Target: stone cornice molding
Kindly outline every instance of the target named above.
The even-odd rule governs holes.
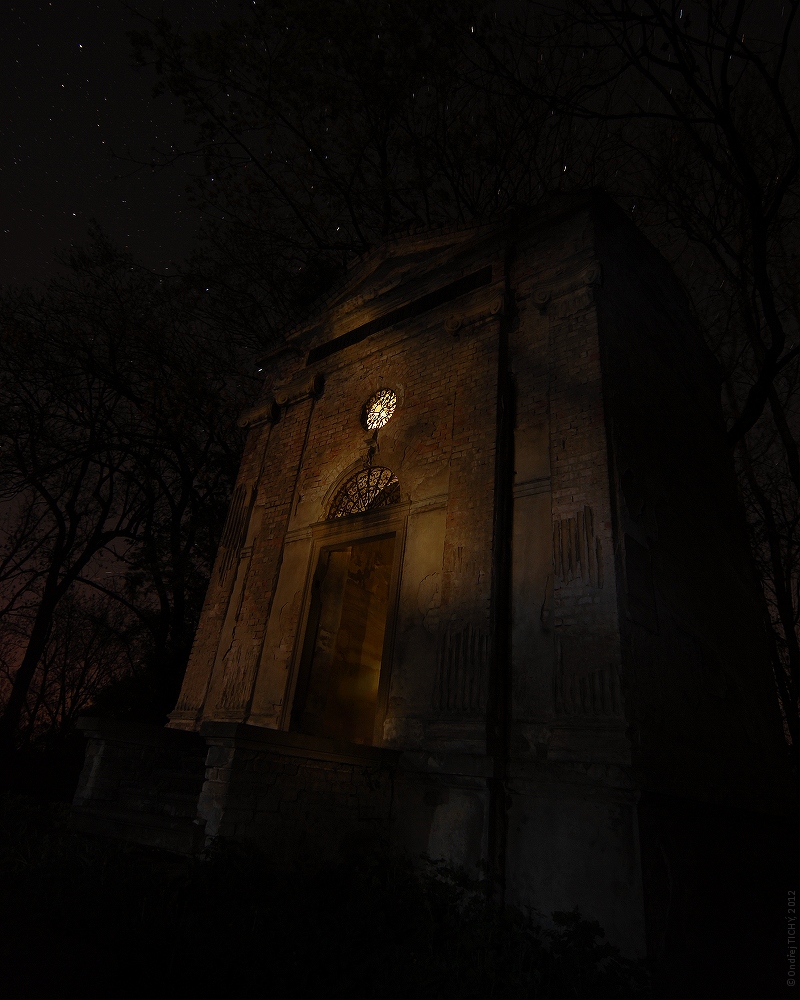
[[[567,273],[559,275],[555,280],[536,286],[530,296],[530,300],[537,309],[543,313],[560,301],[583,291],[593,295],[594,290],[601,286],[603,277],[600,261],[591,261],[590,263]]]
[[[551,489],[551,476],[545,476],[532,479],[514,484],[513,489],[513,498],[517,499],[533,495],[537,495],[549,493]]]
[[[308,735],[237,722],[207,721],[201,724],[200,733],[208,746],[217,746],[248,751],[270,753],[343,763],[363,765],[384,766],[396,764],[402,754],[399,750],[377,746],[356,744],[333,738]]]
[[[275,422],[280,418],[280,410],[309,397],[319,398],[324,391],[325,377],[323,373],[319,372],[312,374],[305,371],[302,376],[274,387],[270,396],[255,406],[243,411],[237,422],[239,427],[248,428],[266,422]]]
[[[285,407],[309,397],[319,398],[324,391],[325,377],[321,371],[313,374],[305,372],[300,377],[273,387],[273,394],[275,402],[281,407]]]

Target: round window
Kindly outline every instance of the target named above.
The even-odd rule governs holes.
[[[365,404],[363,415],[363,421],[367,430],[377,430],[385,426],[394,413],[397,402],[397,397],[395,392],[389,389],[384,388],[378,390]]]

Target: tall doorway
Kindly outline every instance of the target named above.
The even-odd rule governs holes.
[[[320,554],[313,582],[306,633],[291,720],[291,729],[306,734],[333,737],[364,744],[373,743],[396,538],[392,535],[325,549]]]

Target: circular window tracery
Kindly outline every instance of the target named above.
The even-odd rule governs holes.
[[[364,406],[363,422],[367,430],[380,430],[391,418],[395,411],[397,403],[397,395],[392,389],[382,388],[372,395]]]
[[[333,519],[386,506],[400,501],[400,484],[393,472],[385,467],[369,467],[359,472],[344,483],[335,496],[330,508],[328,518]]]

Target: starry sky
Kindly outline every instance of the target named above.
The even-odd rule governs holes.
[[[87,240],[89,222],[94,218],[117,244],[129,249],[148,266],[166,271],[187,254],[197,238],[199,214],[189,205],[185,189],[195,164],[190,160],[156,170],[136,165],[173,144],[190,149],[192,135],[183,122],[181,106],[169,96],[152,99],[154,74],[135,68],[126,32],[143,25],[121,0],[26,0],[5,5],[0,36],[0,74],[4,109],[0,125],[0,284],[44,284],[59,270],[58,255]],[[218,19],[235,15],[238,3],[191,0],[132,0],[130,5],[151,16],[163,9],[168,18],[189,28],[212,26]]]
[[[0,285],[19,284],[44,285],[61,268],[57,260],[73,245],[87,242],[89,222],[95,219],[117,245],[127,248],[147,266],[168,273],[195,245],[201,217],[186,197],[186,187],[197,164],[190,157],[156,171],[145,165],[171,146],[191,150],[192,132],[184,123],[180,104],[168,95],[153,100],[154,73],[134,67],[127,31],[144,26],[136,11],[152,17],[161,13],[187,30],[211,27],[224,18],[234,18],[244,0],[4,0],[0,22],[0,84],[3,100],[0,121]],[[768,35],[778,29],[781,0],[764,0],[755,4],[749,19]]]

